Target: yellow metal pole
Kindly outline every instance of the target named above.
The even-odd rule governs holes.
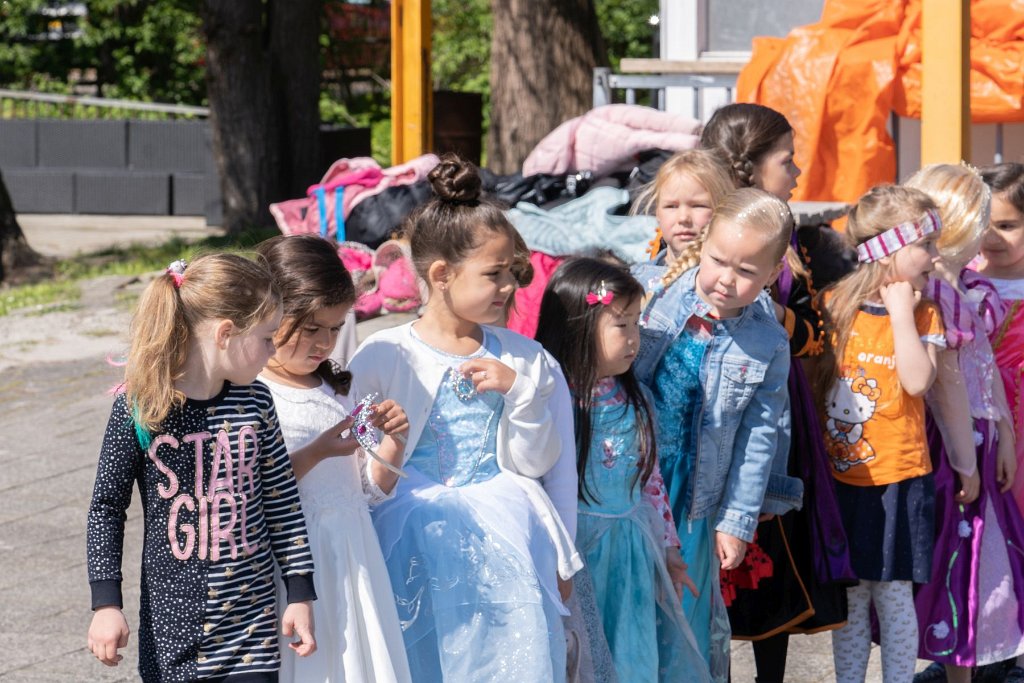
[[[970,0],[922,0],[922,99],[921,166],[933,163],[957,163],[962,159],[970,162]]]
[[[392,0],[391,20],[392,124],[392,160],[394,164],[403,163],[430,150],[432,146],[433,123],[432,110],[432,91],[430,74],[431,36],[432,29],[430,0]]]

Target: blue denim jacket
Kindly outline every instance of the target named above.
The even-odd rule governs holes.
[[[700,374],[704,390],[703,408],[695,418],[700,421],[698,449],[689,515],[690,520],[716,515],[717,530],[751,542],[760,512],[779,514],[801,506],[803,485],[799,479],[787,476],[790,425],[788,379],[790,356],[787,334],[775,317],[773,304],[767,293],[762,293],[754,303],[744,308],[739,316],[715,322]],[[634,367],[638,380],[650,387],[662,358],[692,315],[706,313],[708,308],[695,291],[696,268],[692,268],[649,302],[641,317],[641,343]],[[667,268],[651,262],[634,265],[630,271],[649,291]]]

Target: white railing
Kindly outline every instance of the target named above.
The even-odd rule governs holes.
[[[683,108],[692,107],[692,117],[705,122],[710,115],[709,106],[715,108],[734,101],[736,81],[739,73],[745,64],[741,62],[689,61],[650,59],[622,59],[618,74],[605,67],[595,68],[593,74],[593,107],[618,102],[636,104],[638,91],[653,92],[652,105],[661,110],[666,109],[667,89],[678,88],[691,91]],[[897,154],[897,180],[915,170],[920,158],[919,144],[913,144],[919,136],[919,122],[892,114],[888,125]],[[974,124],[975,138],[984,138],[984,144],[974,150],[985,155],[992,154],[992,164],[1005,161],[1005,124],[999,122],[992,124]]]
[[[205,118],[209,116],[209,108],[185,105],[168,104],[74,95],[69,95],[5,89],[0,89],[0,118],[39,118],[43,117],[66,118],[124,118],[133,113],[152,116],[156,118]]]
[[[690,89],[692,93],[692,116],[699,120],[705,120],[705,91],[709,89],[722,89],[725,94],[725,102],[733,102],[737,77],[744,64],[739,62],[679,61],[652,59],[623,59],[620,64],[620,73],[613,73],[610,68],[595,68],[593,78],[593,106],[599,106],[616,102],[615,91],[624,91],[623,101],[628,104],[635,104],[638,89],[655,92],[655,107],[664,110],[666,105],[666,88]],[[718,106],[722,103],[718,96]]]

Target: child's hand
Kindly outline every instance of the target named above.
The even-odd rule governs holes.
[[[511,368],[495,359],[489,358],[481,358],[468,361],[462,364],[458,369],[462,374],[473,382],[477,392],[481,393],[494,390],[504,394],[510,390],[516,378],[516,372]]]
[[[887,285],[883,285],[879,291],[884,305],[890,317],[904,315],[912,316],[915,308],[921,298],[921,293],[915,290],[909,282],[894,282]]]
[[[978,497],[980,489],[980,476],[976,468],[974,473],[968,477],[958,473],[957,476],[960,482],[960,489],[954,498],[958,503],[969,504],[975,501]]]
[[[409,425],[407,416],[403,408],[393,400],[387,399],[378,404],[373,406],[374,416],[372,420],[373,425],[378,428],[387,436],[398,436],[408,431]]]
[[[1010,430],[1000,430],[1000,437],[997,449],[997,464],[996,475],[1000,488],[1000,493],[1006,493],[1013,487],[1018,465],[1015,450],[1015,443]]]
[[[721,568],[727,570],[735,569],[739,565],[746,553],[747,543],[740,539],[731,535],[721,532],[716,532],[715,537],[716,553],[720,561]]]
[[[665,549],[667,570],[672,581],[676,593],[677,599],[682,600],[683,587],[685,586],[691,593],[694,597],[698,597],[698,591],[694,582],[687,572],[688,566],[682,558],[679,549],[673,545]]]
[[[329,457],[350,455],[358,448],[358,443],[351,433],[346,434],[352,427],[354,420],[351,416],[347,416],[315,438],[312,444],[318,456],[318,460]]]
[[[558,589],[562,602],[564,603],[568,600],[572,593],[573,587],[573,582],[571,578],[567,580],[561,578],[561,576],[556,576]]]
[[[372,478],[383,492],[390,493],[396,483],[399,476],[397,472],[403,465],[406,442],[405,434],[409,429],[408,418],[403,408],[393,400],[388,399],[373,407],[375,413],[373,424],[382,430],[384,435],[376,451],[376,456],[396,469],[391,469],[376,460],[371,464]]]
[[[88,646],[91,652],[104,664],[111,667],[116,666],[124,657],[116,651],[127,646],[130,632],[125,618],[121,609],[115,606],[100,607],[95,611],[88,632]]]
[[[283,635],[290,638],[293,634],[299,638],[299,642],[289,642],[288,647],[295,651],[298,656],[306,657],[316,652],[316,644],[314,636],[314,629],[312,605],[311,601],[289,603],[285,610],[281,622]]]

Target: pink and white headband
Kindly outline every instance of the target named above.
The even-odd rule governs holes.
[[[937,212],[929,209],[920,220],[902,223],[875,236],[858,245],[856,249],[859,261],[863,263],[870,263],[888,256],[902,248],[919,240],[931,233],[936,232],[941,228],[941,221]]]

